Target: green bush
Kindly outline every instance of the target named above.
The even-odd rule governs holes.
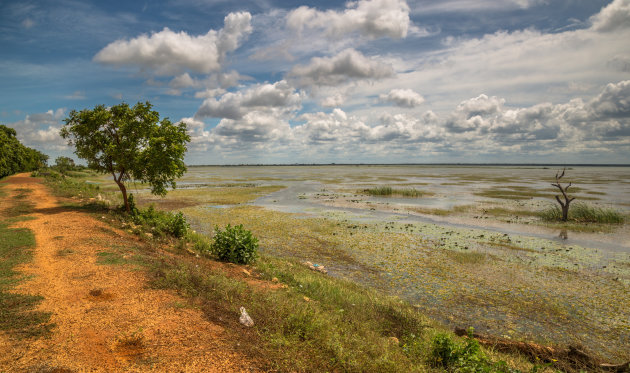
[[[214,241],[211,246],[211,250],[221,260],[241,264],[248,264],[254,262],[257,256],[258,242],[257,238],[252,235],[251,231],[244,229],[242,224],[232,227],[229,223],[223,232],[219,227],[215,228],[215,234]]]
[[[623,214],[613,209],[596,207],[585,203],[574,203],[569,209],[568,220],[580,223],[598,223],[621,224],[626,220]],[[562,221],[562,212],[559,206],[553,205],[547,208],[540,213],[541,218],[546,221]]]

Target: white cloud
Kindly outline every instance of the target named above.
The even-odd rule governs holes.
[[[149,70],[161,75],[176,75],[188,71],[207,74],[213,72],[219,71],[226,53],[233,51],[238,48],[240,42],[251,33],[251,16],[249,12],[229,13],[224,20],[224,28],[218,31],[210,30],[206,35],[192,36],[184,32],[174,32],[167,28],[150,35],[142,35],[136,38],[128,40],[118,40],[108,45],[96,54],[94,60],[105,64],[138,66],[143,70]]]
[[[322,85],[335,86],[344,83],[356,80],[376,80],[394,76],[393,66],[384,63],[375,58],[369,58],[354,49],[347,49],[332,57],[313,57],[308,65],[296,65],[288,74],[289,77],[296,78],[299,84],[305,86],[315,86]]]
[[[605,7],[597,14],[590,18],[594,29],[601,32],[611,32],[616,30],[625,28],[626,29],[630,28],[630,0],[615,0]]]
[[[85,94],[83,92],[79,91],[77,91],[73,92],[73,94],[65,96],[64,97],[64,98],[72,100],[82,100],[86,98]]]
[[[501,153],[506,161],[516,161],[523,155],[545,156],[588,151],[612,156],[620,150],[627,152],[630,145],[630,81],[623,81],[604,86],[600,93],[589,100],[574,99],[561,104],[542,103],[526,107],[509,107],[505,99],[494,96],[481,95],[463,101],[448,114],[440,116],[431,111],[415,115],[383,113],[380,117],[355,115],[336,108],[329,113],[319,112],[307,113],[294,117],[295,112],[280,113],[271,107],[250,110],[238,119],[224,119],[214,128],[205,131],[203,122],[193,118],[193,143],[227,152],[234,152],[244,156],[264,153],[283,154],[297,161],[298,154],[330,160],[361,156],[360,160],[369,157],[404,157],[396,159],[409,161],[409,154],[416,154],[420,157],[431,155],[442,157],[454,157],[458,154],[471,155],[461,149],[475,149],[478,157],[494,157]],[[251,163],[259,158],[249,158]]]
[[[409,8],[405,0],[361,0],[347,3],[347,8],[342,12],[330,10],[326,11],[320,11],[306,6],[302,6],[290,12],[287,16],[287,26],[301,33],[305,29],[318,29],[324,31],[330,38],[336,38],[349,33],[358,32],[366,37],[373,38],[387,37],[394,38],[402,38],[406,37],[411,25],[409,17]]]
[[[55,149],[64,148],[66,143],[64,139],[58,134],[61,127],[60,123],[65,114],[65,109],[60,108],[55,110],[49,110],[43,113],[38,113],[26,115],[24,119],[7,125],[16,130],[18,139],[23,142],[26,146],[33,147],[37,149]]]
[[[425,100],[421,95],[414,91],[410,89],[393,89],[387,94],[383,94],[379,96],[379,99],[384,102],[390,102],[400,107],[411,108],[421,105]]]
[[[298,110],[301,104],[302,98],[301,93],[294,91],[296,90],[283,80],[272,84],[260,84],[250,87],[244,91],[239,91],[235,93],[229,92],[223,95],[220,99],[210,98],[205,100],[195,115],[197,118],[210,117],[234,119],[242,119],[249,111],[274,110],[283,113]]]
[[[338,107],[342,105],[345,101],[346,97],[340,93],[336,93],[336,94],[327,97],[322,100],[321,99],[320,105],[324,107]]]
[[[386,84],[376,84],[372,87],[366,87],[366,95],[376,95],[396,86],[417,87],[432,87],[428,99],[436,112],[446,112],[452,103],[484,93],[509,98],[522,104],[533,105],[541,101],[562,102],[579,95],[594,95],[597,87],[612,81],[626,80],[630,57],[628,42],[630,38],[630,28],[616,28],[614,32],[600,32],[594,28],[601,24],[596,22],[591,28],[567,31],[550,34],[531,29],[510,32],[500,31],[474,39],[448,38],[444,40],[444,49],[430,53],[407,54],[404,58],[405,67],[399,69],[396,78]],[[628,0],[623,3],[617,0],[608,7],[621,8]],[[582,88],[578,93],[567,85],[571,82]],[[607,13],[603,10],[595,19],[603,21],[603,14]],[[440,97],[439,103],[431,97]]]
[[[414,13],[426,13],[449,12],[459,12],[484,11],[486,12],[494,10],[511,9],[526,9],[536,5],[548,2],[550,0],[505,0],[501,1],[491,0],[443,0],[439,1],[419,4],[414,8]]]
[[[608,84],[602,92],[602,93],[590,102],[589,106],[593,111],[595,117],[600,118],[606,118],[610,117],[615,118],[625,118],[626,120],[630,120],[630,80],[628,81],[623,81],[616,84],[612,83]]]

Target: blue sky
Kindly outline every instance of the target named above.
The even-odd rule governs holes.
[[[73,153],[57,133],[70,110],[149,100],[163,117],[187,122],[192,139],[186,161],[190,164],[376,162],[499,162],[628,163],[630,152],[630,0],[361,0],[344,3],[328,1],[229,1],[189,0],[140,2],[138,1],[0,1],[0,122],[16,129],[22,142],[54,157]]]

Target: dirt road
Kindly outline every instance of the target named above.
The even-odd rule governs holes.
[[[0,371],[70,372],[77,371],[150,371],[215,372],[248,371],[252,365],[231,346],[223,329],[204,318],[201,311],[187,305],[186,301],[169,291],[148,288],[145,272],[127,266],[98,264],[97,259],[113,248],[119,250],[132,249],[142,244],[133,236],[113,228],[104,222],[85,213],[60,206],[40,181],[21,174],[7,179],[4,189],[11,195],[18,189],[30,189],[29,198],[35,205],[33,219],[21,222],[16,225],[34,231],[36,242],[33,261],[18,269],[31,277],[16,288],[16,292],[43,296],[44,300],[38,305],[38,310],[52,312],[51,321],[55,326],[49,338],[19,339],[0,333]]]

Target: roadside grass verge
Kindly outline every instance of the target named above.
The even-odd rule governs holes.
[[[611,208],[603,208],[577,202],[570,206],[568,216],[568,220],[572,222],[583,223],[619,224],[623,224],[626,220],[626,217],[620,212]],[[555,205],[552,205],[539,213],[542,220],[550,222],[554,222],[561,221],[562,217],[562,212],[559,206]]]
[[[33,310],[43,298],[40,296],[21,294],[11,291],[15,286],[25,279],[23,275],[16,271],[14,267],[32,260],[32,251],[35,246],[35,237],[30,230],[23,228],[10,228],[11,224],[24,219],[23,215],[32,211],[33,205],[25,200],[28,194],[28,189],[17,190],[17,194],[11,199],[6,197],[7,193],[3,192],[3,205],[10,204],[7,208],[0,212],[0,330],[18,338],[38,337],[47,336],[55,325],[49,323],[51,313]]]
[[[374,196],[399,196],[413,198],[417,198],[425,196],[430,196],[434,194],[432,193],[418,190],[414,188],[393,188],[390,186],[380,186],[359,191],[359,193]]]

